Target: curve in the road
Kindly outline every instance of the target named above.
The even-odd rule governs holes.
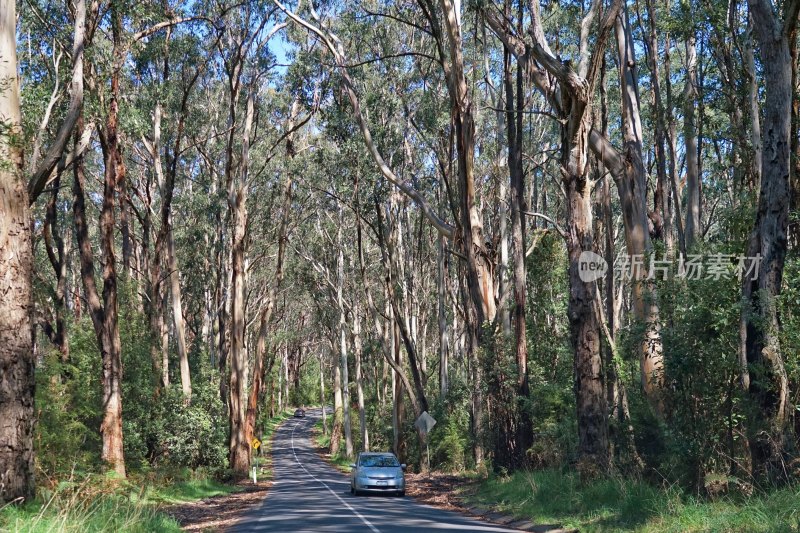
[[[412,531],[446,531],[509,532],[516,531],[418,503],[411,498],[381,496],[356,497],[350,494],[348,477],[334,469],[317,455],[310,440],[312,424],[321,416],[321,409],[308,410],[305,419],[291,419],[283,423],[276,431],[272,445],[272,464],[275,480],[265,500],[228,531],[237,533],[290,532],[354,532],[393,533]]]

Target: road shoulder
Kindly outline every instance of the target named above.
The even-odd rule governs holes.
[[[272,467],[272,442],[276,431],[286,420],[290,419],[290,414],[286,412],[270,420],[267,424],[268,429],[262,447],[262,457],[258,483],[254,484],[251,479],[244,479],[235,484],[237,491],[230,494],[213,497],[198,501],[172,505],[164,507],[160,511],[175,518],[185,531],[192,531],[212,532],[222,531],[236,524],[249,512],[262,503],[267,496],[270,488],[273,484]]]
[[[236,485],[242,489],[229,495],[218,496],[195,502],[173,505],[162,509],[163,512],[175,518],[185,531],[219,531],[233,525],[242,518],[245,514],[264,500],[272,483],[268,480],[261,481],[256,485],[250,480],[245,480]]]

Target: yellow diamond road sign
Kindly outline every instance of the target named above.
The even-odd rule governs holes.
[[[251,446],[255,449],[257,449],[260,447],[261,443],[261,441],[257,438],[253,438],[251,442]]]

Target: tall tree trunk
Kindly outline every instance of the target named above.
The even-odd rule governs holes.
[[[148,145],[162,200],[160,212],[160,221],[161,225],[156,238],[150,282],[151,302],[162,302],[161,295],[163,291],[161,276],[162,261],[166,258],[167,275],[168,276],[176,343],[178,351],[182,392],[187,402],[191,396],[191,380],[188,359],[188,352],[185,335],[185,327],[180,286],[180,277],[175,249],[172,218],[172,203],[174,192],[177,160],[172,161],[165,176],[161,159],[161,125],[163,113],[161,104],[157,101],[153,115],[153,143]],[[151,323],[155,332],[162,340],[162,383],[164,387],[169,387],[168,348],[168,333],[164,318],[164,307],[159,306],[151,310],[156,314],[151,314]],[[176,143],[179,145],[186,113],[187,90],[184,96]]]
[[[231,246],[231,262],[232,272],[231,283],[230,350],[229,411],[230,417],[229,466],[237,475],[247,476],[250,464],[250,445],[247,440],[245,387],[246,383],[247,359],[245,340],[245,259],[247,244],[247,212],[246,203],[250,145],[254,114],[254,88],[248,94],[244,127],[240,176],[229,193],[229,208],[233,216],[233,236]]]
[[[564,235],[567,242],[570,292],[568,307],[571,337],[574,351],[575,386],[579,441],[578,446],[582,473],[590,476],[608,469],[608,431],[606,398],[604,392],[597,314],[596,291],[593,280],[587,281],[581,278],[580,265],[582,255],[593,250],[593,234],[591,200],[592,183],[588,178],[588,151],[590,146],[605,139],[591,128],[591,103],[608,37],[622,7],[622,2],[616,0],[604,14],[598,28],[594,49],[590,55],[588,49],[589,28],[600,3],[596,1],[583,19],[581,37],[581,56],[577,72],[568,64],[555,57],[547,44],[537,1],[531,4],[531,25],[528,33],[534,42],[532,46],[519,41],[509,30],[506,23],[487,13],[487,22],[515,56],[561,116],[561,169],[567,196],[567,228]],[[623,85],[623,97],[630,98],[633,87]],[[547,72],[532,67],[528,58],[535,59]],[[597,151],[604,153],[609,146],[599,150],[592,146]],[[620,76],[633,74],[623,71]],[[635,151],[625,154],[635,156]],[[623,68],[630,68],[625,62]]]
[[[280,362],[278,374],[278,412],[283,412],[285,405],[285,397],[283,393],[284,389],[284,370],[286,363],[287,365],[285,350],[281,353]]]
[[[283,354],[284,363],[282,369],[282,393],[284,400],[284,405],[288,408],[290,404],[289,391],[289,364],[290,348],[289,343],[285,343],[284,348],[284,356]]]
[[[678,172],[677,136],[672,89],[671,72],[671,53],[672,41],[668,33],[665,39],[663,67],[664,65],[664,75],[666,102],[665,113],[665,123],[667,139],[667,148],[669,156],[669,163],[668,167],[675,217],[674,216],[678,238],[679,253],[686,255],[685,231],[683,222],[680,180]]]
[[[768,127],[764,130],[763,145],[762,175],[757,214],[748,249],[748,256],[760,255],[761,263],[755,278],[743,280],[743,317],[740,357],[742,384],[758,411],[750,421],[749,436],[753,470],[757,477],[766,474],[784,476],[781,466],[784,433],[788,415],[788,381],[779,339],[780,326],[776,298],[780,294],[788,241],[787,233],[789,218],[789,190],[792,102],[793,93],[791,56],[789,39],[797,25],[800,2],[793,0],[786,2],[782,19],[775,15],[771,0],[750,0],[749,4],[759,49],[765,87],[764,122]]]
[[[620,71],[621,92],[622,96],[623,151],[619,158],[607,157],[615,153],[601,150],[604,162],[614,176],[622,205],[622,215],[628,255],[632,258],[638,257],[644,261],[653,251],[650,235],[647,202],[647,178],[642,155],[643,133],[639,109],[638,77],[633,39],[628,18],[627,8],[623,8],[616,19],[616,33]],[[640,366],[642,385],[648,399],[658,413],[663,413],[662,393],[663,383],[663,351],[660,330],[659,310],[653,285],[642,272],[631,272],[633,279],[631,298],[635,318],[645,326],[644,336],[640,342]]]
[[[686,249],[690,251],[695,242],[700,236],[702,229],[700,223],[700,184],[697,129],[695,108],[697,96],[697,65],[696,42],[693,28],[686,39],[685,44],[686,60],[686,76],[684,92],[684,138],[686,158],[686,180],[687,196],[685,234]]]
[[[579,273],[580,255],[586,251],[591,251],[593,246],[592,216],[590,190],[586,178],[580,179],[574,175],[567,182],[569,225],[568,244],[570,293],[568,307],[572,344],[575,350],[575,375],[579,440],[579,453],[583,461],[582,469],[597,468],[600,472],[608,468],[608,436],[607,407],[604,389],[600,351],[599,326],[595,308],[598,304],[594,283],[582,280]],[[591,472],[581,472],[592,476]]]
[[[282,283],[284,275],[284,259],[286,247],[288,228],[288,220],[291,209],[293,180],[290,176],[285,179],[282,195],[283,203],[278,231],[278,250],[274,277],[268,293],[267,300],[261,311],[259,319],[259,327],[251,386],[248,401],[246,416],[246,424],[248,437],[252,436],[255,429],[258,407],[258,402],[265,378],[270,372],[274,358],[270,358],[270,363],[265,365],[264,358],[268,348],[267,338],[269,333],[269,327],[278,291]]]
[[[753,35],[753,24],[752,17],[749,17],[748,23],[747,36],[745,40],[744,53],[745,64],[748,80],[748,89],[749,115],[751,127],[750,134],[751,147],[753,152],[751,178],[749,184],[751,191],[760,191],[761,185],[761,175],[763,163],[763,153],[761,127],[758,80],[755,63]]]
[[[466,260],[466,285],[465,302],[468,342],[467,350],[472,363],[472,390],[473,444],[476,464],[481,465],[484,459],[483,440],[483,426],[485,415],[485,408],[482,390],[483,384],[483,371],[479,357],[484,325],[494,323],[496,312],[493,265],[485,244],[482,219],[476,197],[474,169],[475,135],[474,109],[467,81],[463,53],[460,5],[454,4],[452,0],[439,0],[443,14],[445,34],[449,45],[449,68],[445,70],[451,105],[451,120],[455,130],[460,196],[461,248]]]
[[[322,416],[322,427],[323,435],[328,435],[327,416],[327,410],[325,390],[325,385],[323,365],[323,357],[320,355],[319,362],[320,392],[320,397]]]
[[[359,420],[361,439],[361,451],[369,451],[369,434],[367,424],[365,406],[365,399],[363,381],[362,357],[361,318],[358,305],[354,305],[353,314],[353,333],[357,397],[359,416]],[[356,296],[353,301],[359,301]]]
[[[444,240],[443,236],[438,235],[437,240],[438,253],[437,268],[437,320],[439,335],[439,392],[442,399],[447,397],[449,386],[449,333],[446,312],[446,293],[447,289],[446,285],[447,281],[445,276],[446,270],[446,255]]]
[[[259,319],[259,330],[256,345],[256,349],[251,388],[246,413],[246,425],[248,438],[252,436],[255,429],[259,399],[262,391],[263,382],[267,374],[271,372],[274,357],[270,359],[270,363],[265,368],[264,359],[267,348],[267,335],[272,314],[278,294],[284,275],[284,259],[288,234],[288,222],[291,211],[293,180],[290,173],[286,175],[282,192],[283,202],[281,212],[281,217],[277,233],[278,249],[274,278],[269,290],[266,303],[261,311]],[[299,100],[295,100],[292,105],[288,128],[289,133],[286,144],[286,153],[291,160],[295,154],[293,133],[300,106]]]
[[[394,369],[392,376],[392,413],[393,443],[392,450],[402,463],[406,460],[406,442],[403,433],[403,424],[405,411],[403,397],[405,387],[399,371]],[[399,322],[396,317],[392,326],[391,342],[391,346],[393,353],[393,360],[397,368],[402,368],[403,363],[402,358],[399,337]]]
[[[513,318],[515,345],[515,354],[517,366],[517,393],[522,398],[527,398],[529,393],[527,358],[526,289],[527,281],[525,259],[526,248],[525,202],[524,173],[522,147],[523,143],[523,118],[524,98],[523,75],[522,69],[518,66],[516,74],[516,110],[512,104],[514,92],[512,88],[511,71],[507,69],[505,82],[506,90],[509,155],[509,169],[510,173],[513,255],[513,289],[514,301]],[[521,451],[527,450],[531,445],[532,427],[527,413],[524,409],[520,414],[520,421],[516,444]],[[507,52],[505,58],[510,68],[511,54]]]
[[[66,309],[67,275],[68,271],[67,256],[69,252],[61,233],[58,217],[58,196],[61,184],[61,172],[57,172],[53,185],[53,190],[46,206],[45,217],[42,233],[43,233],[45,250],[56,277],[56,288],[52,295],[53,297],[54,316],[52,321],[45,318],[40,319],[45,333],[52,344],[59,350],[62,363],[67,363],[69,359],[69,340],[66,328]],[[71,232],[66,235],[69,243]]]
[[[798,83],[800,79],[800,43],[798,43],[798,31],[796,25],[788,34],[792,67],[791,85],[793,89],[791,127],[791,163],[790,174],[790,212],[800,212],[800,94],[798,94]],[[800,246],[800,221],[794,220],[789,226],[789,247],[795,249]],[[800,417],[796,417],[796,426],[800,428]]]
[[[496,102],[497,130],[497,154],[494,166],[497,170],[498,190],[498,212],[500,236],[500,260],[498,276],[498,289],[499,299],[498,308],[499,320],[505,337],[511,337],[511,312],[509,300],[509,248],[508,221],[509,187],[507,187],[503,171],[513,156],[511,144],[507,144],[508,139],[507,135],[506,120],[515,121],[513,114],[506,117],[509,108],[513,109],[513,102],[508,102],[509,95],[507,94],[503,97],[503,90],[491,91],[498,94],[492,99]],[[506,104],[506,112],[502,108],[504,100]],[[508,155],[506,158],[506,146],[508,146]],[[508,128],[514,128],[514,124],[510,124]],[[509,172],[513,173],[514,169],[508,168]]]
[[[508,24],[489,11],[485,12],[486,19],[494,32],[517,58],[550,103],[562,115],[562,171],[568,198],[568,227],[566,234],[571,262],[570,289],[570,322],[575,351],[576,389],[579,413],[580,454],[604,469],[608,465],[606,404],[603,390],[596,317],[592,316],[595,291],[580,279],[577,262],[583,252],[590,251],[593,242],[590,204],[584,207],[591,190],[586,173],[587,148],[591,147],[615,177],[623,206],[623,216],[629,253],[643,255],[649,248],[649,235],[647,219],[644,174],[641,156],[641,127],[638,111],[638,96],[635,83],[635,58],[625,16],[621,12],[622,2],[615,1],[605,13],[598,29],[595,46],[590,58],[588,51],[588,29],[598,5],[596,1],[583,20],[581,39],[582,56],[577,73],[570,65],[554,56],[546,41],[537,3],[532,3],[531,24],[528,32],[533,41],[532,45],[525,43],[509,30]],[[610,29],[616,22],[619,51],[625,149],[624,155],[617,152],[604,136],[591,129],[588,123],[595,84]],[[659,363],[660,343],[650,342],[652,328],[648,326],[648,336],[642,344],[643,375],[652,375],[644,364]],[[637,316],[650,325],[658,324],[652,305],[646,315],[644,306],[634,305]],[[641,290],[634,293],[634,302],[644,303]],[[603,416],[597,416],[598,406],[602,406]],[[532,59],[539,63],[542,70],[531,64]]]
[[[3,124],[0,135],[0,210],[0,294],[4,295],[0,302],[0,418],[0,503],[34,498],[34,397],[35,389],[32,315],[33,309],[31,223],[28,194],[22,171],[23,159],[21,147],[16,137],[22,135],[19,86],[17,75],[15,2],[3,2],[0,6],[0,83],[0,119]]]
[[[121,476],[125,478],[122,420],[122,373],[121,344],[118,321],[118,291],[114,237],[115,225],[115,194],[124,183],[126,171],[122,157],[118,131],[118,114],[120,95],[119,86],[123,61],[122,38],[122,14],[112,6],[112,30],[114,45],[113,53],[114,63],[111,80],[111,97],[105,127],[100,136],[104,159],[104,177],[103,202],[100,217],[100,239],[103,256],[102,277],[103,281],[102,302],[99,319],[95,324],[102,356],[102,380],[104,415],[100,430],[103,442],[101,458]],[[86,289],[86,278],[83,285]]]
[[[337,264],[337,302],[339,310],[339,347],[341,370],[344,433],[345,439],[345,452],[348,459],[353,457],[354,450],[352,437],[350,411],[349,380],[348,358],[346,338],[346,311],[343,297],[344,275],[344,257],[342,237],[343,210],[340,206],[339,213],[339,224],[337,234],[337,245],[338,249]]]
[[[185,334],[185,324],[183,312],[179,272],[176,254],[171,219],[167,235],[167,262],[169,270],[170,288],[176,342],[178,351],[182,393],[187,400],[192,396],[191,380],[188,357],[188,351]]]
[[[334,404],[333,423],[329,448],[330,454],[334,456],[338,454],[339,448],[341,443],[343,419],[343,400],[342,387],[341,366],[334,358],[332,366],[334,373],[333,385],[334,387]],[[331,343],[331,356],[335,353],[333,341]]]
[[[655,224],[655,236],[664,240],[668,253],[672,252],[674,248],[674,237],[671,226],[672,216],[671,201],[669,197],[670,183],[667,175],[666,160],[666,130],[664,105],[662,97],[658,61],[659,47],[654,0],[647,0],[646,4],[649,23],[649,31],[647,35],[647,56],[655,115],[654,134],[657,180],[657,186],[654,201],[654,212],[659,223]]]

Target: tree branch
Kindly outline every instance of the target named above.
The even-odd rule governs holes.
[[[368,125],[361,109],[361,105],[346,67],[346,63],[341,42],[336,35],[327,30],[324,31],[301,18],[287,9],[277,0],[272,1],[291,19],[299,25],[318,36],[333,55],[343,80],[343,84],[348,96],[368,150],[382,175],[416,203],[426,217],[442,235],[452,239],[455,232],[454,228],[438,216],[419,191],[399,179],[385,161],[375,145]]]
[[[85,0],[76,0],[72,60],[73,64],[70,94],[70,103],[63,122],[60,127],[53,143],[47,151],[41,162],[33,174],[28,184],[29,201],[31,206],[42,192],[46,185],[54,169],[63,155],[64,150],[82,111],[84,91],[84,57],[86,25],[86,5]]]
[[[567,239],[568,235],[566,231],[557,224],[553,219],[548,216],[541,213],[527,211],[523,211],[524,214],[531,217],[540,218],[552,224],[557,233],[564,239]]]
[[[136,33],[132,37],[132,41],[134,42],[138,41],[155,33],[162,29],[180,24],[186,22],[198,20],[211,21],[207,17],[197,16],[190,17],[185,17],[175,18],[158,23],[146,29]]]

